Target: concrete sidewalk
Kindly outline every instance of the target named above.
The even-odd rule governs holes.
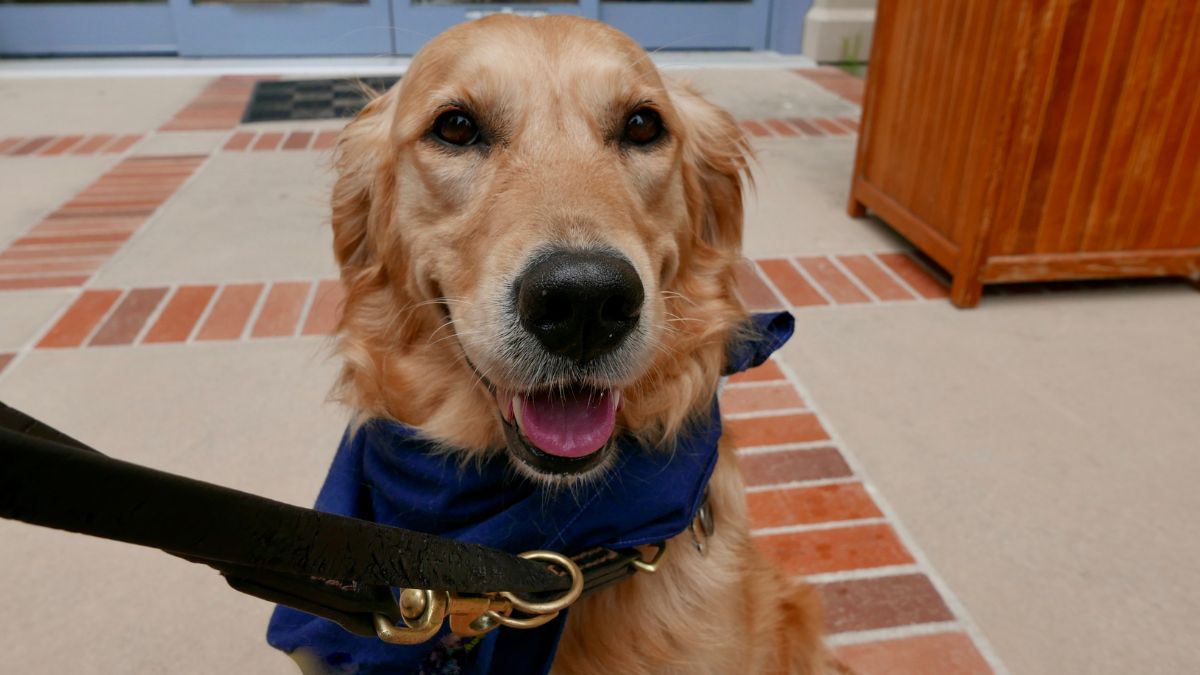
[[[798,317],[798,333],[779,359],[741,378],[726,392],[725,407],[739,439],[759,541],[787,569],[816,583],[830,610],[831,640],[864,675],[954,673],[1179,673],[1200,671],[1200,652],[1189,632],[1200,620],[1200,544],[1193,538],[1200,427],[1200,293],[1184,282],[1036,286],[989,293],[976,311],[956,311],[947,303],[944,281],[881,223],[844,215],[862,83],[833,72],[764,67],[672,69],[738,116],[756,148],[758,191],[749,206],[742,293],[756,309],[789,307]],[[339,295],[327,221],[328,149],[339,122],[238,124],[255,75],[0,78],[0,284],[0,398],[120,458],[300,504],[311,504],[345,423],[346,412],[324,401],[336,371],[327,340]],[[216,573],[158,552],[0,521],[0,644],[7,673],[288,673],[295,668],[261,639],[270,606],[229,590]]]

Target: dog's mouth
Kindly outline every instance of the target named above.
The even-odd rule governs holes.
[[[603,464],[612,445],[617,413],[622,405],[621,392],[615,388],[601,389],[582,384],[574,384],[524,392],[497,390],[496,395],[510,452],[521,462],[542,474],[575,475],[587,472]]]

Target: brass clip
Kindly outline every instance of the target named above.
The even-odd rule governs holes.
[[[480,595],[460,595],[456,593],[423,589],[402,589],[398,602],[403,625],[397,625],[382,614],[375,614],[374,621],[377,635],[382,641],[392,644],[409,645],[422,643],[434,637],[441,628],[443,622],[448,616],[451,631],[461,636],[475,636],[482,635],[502,625],[517,628],[533,628],[549,622],[580,597],[584,584],[584,575],[576,563],[566,556],[550,551],[531,551],[519,555],[524,558],[552,563],[566,570],[571,578],[571,586],[563,595],[551,601],[531,602],[509,592]],[[514,610],[530,616],[514,617]]]

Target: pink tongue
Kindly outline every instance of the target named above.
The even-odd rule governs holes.
[[[565,391],[557,390],[521,396],[521,431],[540,451],[556,456],[574,458],[586,456],[602,448],[611,436],[615,424],[616,406],[610,391],[600,391],[588,388],[574,388]]]

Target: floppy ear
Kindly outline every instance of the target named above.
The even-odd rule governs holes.
[[[688,204],[694,222],[699,223],[701,239],[719,250],[740,253],[743,227],[743,177],[751,187],[753,182],[748,170],[748,161],[752,156],[752,151],[744,134],[732,116],[724,110],[706,101],[684,84],[671,83],[670,94],[685,128],[683,158]]]
[[[342,269],[342,277],[348,286],[373,268],[378,271],[378,253],[369,232],[391,213],[393,185],[390,174],[394,151],[389,136],[396,92],[394,88],[372,100],[344,129],[339,136],[335,150],[334,167],[337,176],[331,198],[331,219],[334,236],[334,253]]]

